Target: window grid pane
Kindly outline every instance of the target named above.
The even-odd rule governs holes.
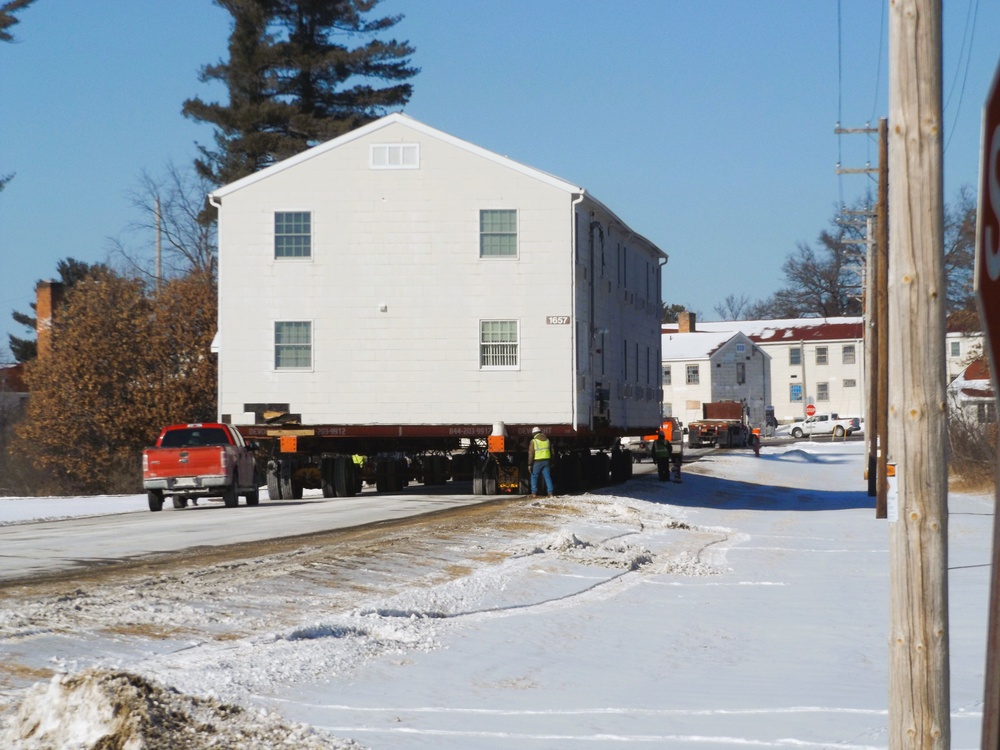
[[[517,248],[517,215],[515,210],[480,210],[480,257],[511,257],[516,256]]]
[[[481,321],[480,367],[518,367],[518,327],[516,321]]]
[[[275,257],[311,257],[311,212],[275,212]]]
[[[843,353],[842,360],[842,364],[855,364],[856,360],[856,351],[854,345],[844,345],[842,352]]]
[[[311,322],[275,322],[275,368],[304,368],[311,367]]]

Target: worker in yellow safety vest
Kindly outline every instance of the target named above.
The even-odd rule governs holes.
[[[663,431],[657,431],[657,437],[653,444],[651,452],[658,471],[658,478],[662,481],[668,481],[670,478],[670,472],[673,449],[671,443],[665,439]]]
[[[550,464],[552,453],[551,443],[539,427],[533,428],[528,451],[528,464],[531,475],[531,492],[534,497],[539,497],[539,475],[541,475],[547,490],[548,497],[554,497],[554,488],[551,477]]]

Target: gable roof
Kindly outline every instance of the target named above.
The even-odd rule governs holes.
[[[719,332],[697,332],[679,333],[667,332],[663,333],[661,338],[662,360],[667,361],[675,361],[708,359],[720,349],[736,337],[746,339],[745,335],[740,332],[723,331]]]
[[[863,338],[864,328],[864,321],[862,317],[800,318],[746,321],[714,321],[706,322],[698,321],[697,328],[703,331],[738,331],[743,333],[756,343],[763,344],[785,342],[846,340]]]
[[[216,189],[209,194],[210,201],[218,200],[239,190],[352,142],[370,135],[393,125],[403,125],[425,135],[444,142],[570,194],[578,194],[594,204],[639,240],[666,259],[668,255],[654,243],[633,230],[604,204],[583,188],[540,170],[526,165],[429,126],[400,112],[395,112],[286,159],[245,177]]]
[[[213,191],[210,196],[220,198],[309,160],[323,155],[344,145],[363,138],[393,125],[401,124],[428,136],[435,138],[563,190],[569,193],[584,193],[584,189],[563,180],[490,151],[431,127],[398,111],[388,115],[272,165]]]
[[[955,398],[976,399],[993,399],[994,395],[988,363],[981,357],[971,362],[946,388]]]

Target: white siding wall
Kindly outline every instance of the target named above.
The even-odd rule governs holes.
[[[573,334],[589,316],[581,310],[580,281],[573,295],[572,194],[398,122],[227,194],[220,214],[219,411],[241,421],[246,403],[285,403],[308,424],[342,424],[570,423],[574,412]],[[516,371],[479,369],[479,323],[483,319],[520,322],[520,366]],[[479,258],[479,209],[517,209],[519,255],[516,259]],[[274,369],[274,322],[299,320],[313,322],[313,366],[305,372]],[[273,234],[274,211],[310,211],[312,216],[312,256],[306,259],[274,259]],[[369,144],[389,142],[420,143],[420,169],[370,170]],[[572,325],[546,325],[546,316],[571,316]],[[593,396],[578,393],[577,408]],[[587,424],[589,412],[578,413],[578,423]],[[631,313],[621,312],[623,327]],[[658,329],[649,338],[658,345]]]
[[[833,412],[846,417],[865,416],[865,384],[863,339],[813,342],[763,342],[759,345],[771,356],[772,394],[775,415],[779,422],[785,423],[804,418],[806,404],[815,403],[819,412]],[[803,384],[803,398],[801,402],[791,402],[791,384]],[[790,350],[796,347],[802,348],[802,364],[790,365]],[[854,346],[854,364],[844,364],[844,346]],[[817,364],[816,351],[818,347],[827,347],[827,364]],[[825,401],[819,401],[819,383],[827,383],[829,398]]]
[[[671,377],[672,385],[664,390],[665,402],[669,403],[672,415],[685,424],[702,418],[702,404],[713,400],[711,376],[711,361],[704,358],[696,360],[673,360],[662,364],[671,367]],[[698,384],[687,384],[687,370],[689,366],[698,366]]]
[[[713,354],[710,363],[711,371],[712,401],[740,401],[748,406],[750,423],[755,427],[764,427],[765,406],[769,404],[769,365],[766,355],[753,344],[746,336],[739,334]],[[743,383],[739,382],[738,365],[743,365]],[[739,351],[739,346],[743,346],[743,351]]]

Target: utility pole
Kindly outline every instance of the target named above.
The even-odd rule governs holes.
[[[892,179],[889,189],[889,360],[893,384],[889,409],[889,442],[896,471],[888,508],[890,567],[889,700],[888,740],[890,749],[950,748],[949,646],[947,568],[947,475],[944,322],[941,36],[942,0],[895,0],[889,6],[889,119],[892,124],[888,147]]]
[[[887,477],[889,442],[889,345],[890,329],[888,305],[889,296],[888,291],[890,245],[889,224],[889,185],[888,126],[886,118],[879,120],[878,133],[879,153],[878,196],[876,210],[876,231],[875,326],[877,330],[876,349],[876,370],[877,384],[874,389],[877,395],[873,408],[875,441],[874,445],[877,449],[876,482],[876,519],[887,518],[887,504],[888,486]]]
[[[155,199],[155,286],[157,293],[160,289],[162,276],[162,257],[161,234],[161,206],[158,194]]]
[[[888,454],[888,291],[888,176],[887,121],[882,117],[877,128],[835,128],[836,134],[877,134],[879,146],[879,163],[877,168],[866,167],[853,169],[837,168],[837,174],[877,174],[878,193],[876,207],[876,234],[873,242],[869,231],[865,302],[865,346],[867,379],[866,429],[868,495],[876,497],[876,519],[886,519]]]

